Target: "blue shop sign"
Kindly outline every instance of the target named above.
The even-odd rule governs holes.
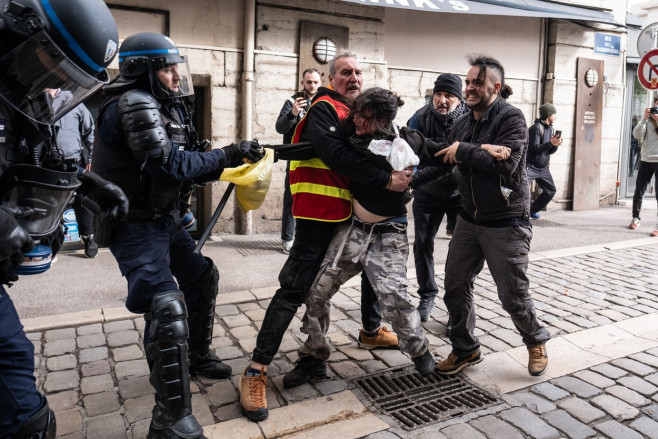
[[[594,52],[601,54],[615,56],[620,56],[621,36],[603,33],[595,33]]]

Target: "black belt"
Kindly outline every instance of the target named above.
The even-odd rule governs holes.
[[[362,221],[353,216],[352,221],[354,226],[369,233],[372,231],[384,234],[385,233],[389,233],[406,234],[407,225],[406,223],[390,222],[368,223]]]

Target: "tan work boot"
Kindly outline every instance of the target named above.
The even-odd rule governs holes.
[[[240,400],[243,412],[248,419],[257,422],[264,420],[268,417],[267,402],[266,397],[267,377],[261,368],[259,376],[247,376],[248,367],[242,374],[240,382]]]
[[[452,375],[456,374],[466,367],[479,363],[484,359],[481,355],[480,349],[478,349],[472,353],[464,355],[460,357],[453,352],[450,353],[447,359],[443,360],[436,364],[436,370],[439,375]]]
[[[370,349],[395,349],[399,348],[397,335],[393,332],[388,330],[384,325],[378,331],[377,335],[371,337],[366,335],[364,329],[361,328],[358,339],[359,348]]]
[[[547,352],[545,344],[540,345],[527,348],[529,353],[528,371],[531,376],[539,376],[543,374],[546,370],[548,365],[548,359]]]

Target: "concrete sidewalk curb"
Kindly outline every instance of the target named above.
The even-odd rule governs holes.
[[[280,438],[318,439],[330,437],[335,437],[343,439],[352,439],[366,436],[370,434],[390,428],[388,424],[370,412],[351,391],[347,390],[339,393],[306,400],[293,404],[270,410],[270,415],[266,420],[259,423],[252,422],[243,417],[219,423],[204,427],[204,435],[209,439],[225,438],[228,431],[233,439]]]
[[[87,325],[97,323],[104,323],[118,320],[133,319],[141,316],[141,314],[135,314],[122,307],[115,307],[32,318],[22,319],[25,332],[41,331],[73,326]],[[621,241],[598,245],[584,246],[533,253],[530,253],[529,258],[531,262],[536,261],[603,251],[617,250],[654,244],[658,244],[658,238],[651,237],[633,240]],[[248,290],[229,292],[222,292],[218,295],[216,306],[223,305],[244,303],[259,300],[264,300],[272,298],[277,288],[273,286]],[[345,287],[358,287],[360,283],[360,277],[356,276],[345,284]],[[409,279],[416,279],[415,269],[409,269],[408,274]]]

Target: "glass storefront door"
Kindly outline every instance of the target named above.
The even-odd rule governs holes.
[[[627,64],[627,78],[628,90],[625,113],[627,118],[624,124],[623,147],[621,164],[620,198],[632,198],[635,188],[635,182],[637,173],[637,169],[641,156],[640,150],[641,146],[641,140],[637,140],[633,138],[631,133],[636,124],[643,116],[648,100],[648,92],[639,82],[637,78],[637,65]],[[644,197],[653,197],[655,192],[655,177],[651,182]]]

